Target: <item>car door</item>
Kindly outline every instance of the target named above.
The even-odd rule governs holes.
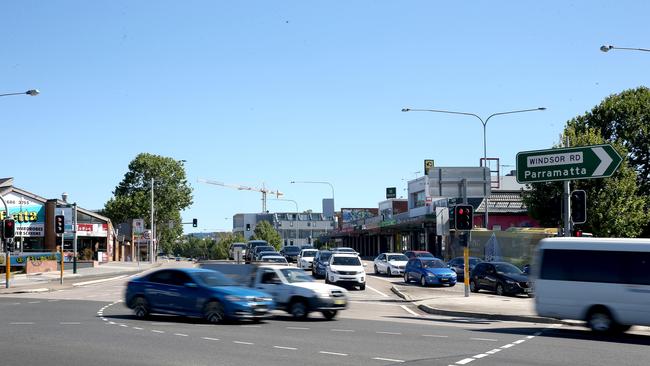
[[[191,278],[187,273],[180,271],[172,271],[171,282],[171,288],[169,292],[171,308],[175,311],[184,314],[201,312],[197,307],[197,300],[200,296],[199,295],[200,290],[199,286],[194,279]]]
[[[386,268],[385,261],[386,257],[385,254],[381,254],[376,258],[375,263],[379,273],[384,273],[386,272]]]
[[[485,270],[482,281],[482,287],[486,289],[494,291],[496,290],[496,286],[498,281],[497,274],[495,267],[491,264],[487,264],[485,268]]]
[[[485,275],[485,271],[487,266],[487,264],[480,264],[475,267],[475,268],[473,272],[471,273],[471,277],[478,289],[484,288],[483,285],[483,279]]]
[[[173,310],[171,303],[172,303],[172,297],[171,292],[173,291],[172,284],[172,270],[162,270],[154,273],[149,276],[144,291],[145,295],[148,300],[153,311],[168,312]]]
[[[271,295],[277,302],[282,291],[281,290],[280,286],[282,283],[276,271],[270,268],[262,268],[258,274],[258,278],[256,288]]]

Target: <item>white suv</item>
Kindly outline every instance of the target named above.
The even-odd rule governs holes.
[[[297,258],[298,269],[299,268],[306,270],[312,270],[312,264],[315,256],[318,251],[317,249],[302,249],[299,254]]]
[[[361,261],[358,255],[352,254],[333,253],[330,258],[328,267],[327,267],[325,279],[326,283],[339,284],[349,284],[353,286],[358,286],[361,290],[365,290],[366,280],[366,274],[364,269],[365,265]]]

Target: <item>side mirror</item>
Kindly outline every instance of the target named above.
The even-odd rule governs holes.
[[[187,288],[198,288],[198,285],[196,283],[189,282],[184,284],[184,286]]]

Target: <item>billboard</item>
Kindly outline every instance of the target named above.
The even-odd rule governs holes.
[[[34,201],[30,198],[24,195],[18,193],[10,192],[3,196],[9,212],[16,221],[16,236],[21,237],[44,237],[45,215],[45,208],[42,203]],[[0,204],[0,221],[8,216]]]
[[[367,218],[377,216],[378,214],[378,208],[341,208],[342,219],[343,223],[347,223]]]

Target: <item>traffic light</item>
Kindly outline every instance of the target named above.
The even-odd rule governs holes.
[[[61,234],[65,233],[65,220],[64,215],[56,215],[55,218],[55,233],[57,234]]]
[[[13,239],[15,236],[15,220],[11,218],[8,218],[3,220],[3,239],[7,240],[8,239]]]
[[[455,230],[467,231],[472,229],[473,225],[473,207],[470,205],[457,205],[454,207],[455,225]]]
[[[193,227],[197,227],[198,225],[198,220],[195,218],[194,218],[192,223]]]
[[[574,224],[581,224],[586,222],[587,212],[587,205],[586,192],[583,190],[576,190],[571,193],[571,219]]]
[[[246,231],[250,231],[251,229],[250,224],[246,224]]]

